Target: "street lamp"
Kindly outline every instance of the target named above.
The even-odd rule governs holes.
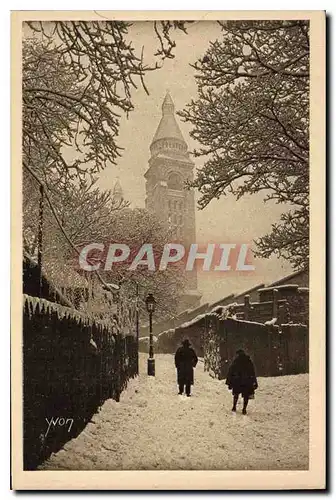
[[[155,304],[156,302],[154,297],[152,293],[149,293],[146,299],[146,307],[149,314],[149,335],[150,333],[149,340],[149,346],[148,371],[148,375],[151,376],[155,376],[155,365],[154,354],[153,343],[152,320],[152,315],[155,310]]]

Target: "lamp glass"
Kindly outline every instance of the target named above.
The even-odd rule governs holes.
[[[150,312],[154,312],[155,308],[155,300],[152,293],[149,293],[146,299],[146,303],[147,311]]]

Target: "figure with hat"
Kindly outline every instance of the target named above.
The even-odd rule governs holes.
[[[243,398],[243,408],[242,412],[245,416],[247,412],[247,407],[249,399],[254,397],[254,392],[258,387],[257,379],[255,373],[255,367],[250,357],[245,353],[243,349],[237,349],[236,356],[228,370],[226,381],[226,384],[231,391],[232,389],[233,399],[233,404],[232,411],[235,412],[239,396],[241,394]]]
[[[191,386],[194,382],[194,368],[196,367],[198,360],[197,356],[188,339],[184,339],[181,346],[177,350],[175,354],[175,364],[177,371],[177,380],[178,384],[179,392],[178,394],[182,395],[185,390],[187,397],[191,397]]]

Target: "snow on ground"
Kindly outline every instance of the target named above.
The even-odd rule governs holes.
[[[259,386],[255,399],[250,401],[247,416],[241,414],[242,404],[238,405],[236,414],[231,412],[232,396],[223,382],[210,377],[203,369],[203,363],[199,362],[195,372],[195,384],[191,398],[177,395],[176,376],[172,355],[156,355],[156,377],[148,377],[146,373],[146,354],[140,357],[140,376],[130,382],[119,403],[108,399],[101,409],[78,437],[70,441],[57,453],[52,455],[39,469],[46,470],[111,470],[162,469],[245,470],[308,469],[308,374],[290,376],[258,378]]]

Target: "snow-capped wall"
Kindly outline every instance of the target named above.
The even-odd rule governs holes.
[[[53,451],[57,449],[82,429],[101,404],[108,398],[119,400],[120,394],[126,387],[128,379],[135,376],[137,372],[138,352],[136,340],[133,336],[124,337],[107,323],[100,322],[73,309],[42,299],[23,295],[23,354],[24,378],[24,469],[33,469]],[[47,422],[52,418],[73,419],[73,424],[70,433],[67,426],[61,429],[52,427],[46,436]]]

